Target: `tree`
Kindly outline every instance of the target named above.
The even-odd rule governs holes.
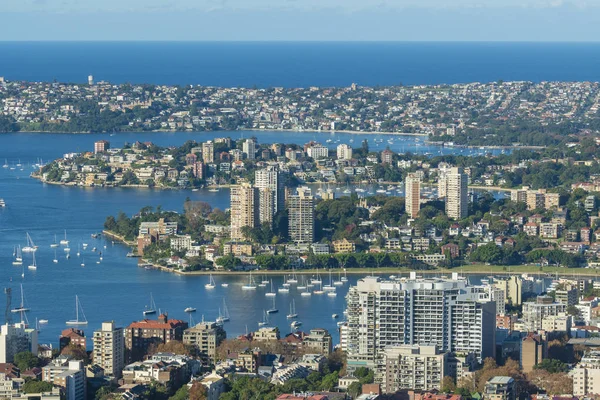
[[[347,391],[349,395],[353,398],[356,398],[361,395],[362,391],[362,384],[359,382],[352,382],[348,387]]]
[[[199,382],[194,382],[189,390],[189,400],[206,400],[207,398],[207,391],[205,386]]]
[[[26,351],[15,354],[14,359],[14,364],[23,372],[30,369],[35,367],[39,367],[41,362],[39,358],[29,351]]]
[[[53,388],[53,385],[49,382],[42,381],[36,380],[27,380],[24,384],[22,388],[23,392],[27,394],[34,393],[50,392]]]
[[[69,356],[76,360],[83,360],[85,365],[89,364],[89,358],[86,349],[79,345],[73,344],[69,344],[61,350],[61,354]]]
[[[455,392],[457,388],[453,378],[450,376],[446,376],[442,379],[441,386],[441,391],[444,393],[453,393]]]
[[[568,372],[568,366],[564,363],[559,360],[546,358],[540,363],[534,366],[534,369],[539,370],[544,370],[550,373]]]

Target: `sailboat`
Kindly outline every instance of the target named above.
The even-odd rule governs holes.
[[[78,250],[76,254],[78,258],[81,254],[81,247],[79,243],[78,245]]]
[[[192,307],[188,307],[184,309],[184,312],[189,313],[196,312],[196,308]]]
[[[214,289],[216,286],[215,282],[212,276],[212,274],[209,274],[209,283],[205,284],[205,288],[208,289]]]
[[[3,166],[1,167],[5,168],[8,168],[9,166],[6,158],[5,161],[5,162]]]
[[[230,320],[230,317],[228,309],[224,298],[223,300],[223,314],[221,314],[221,308],[219,308],[219,315],[216,320],[216,322],[221,324]]]
[[[258,326],[261,327],[261,326],[265,326],[269,323],[268,319],[268,315],[263,309],[263,320],[258,322]]]
[[[55,248],[59,246],[59,244],[58,244],[56,235],[54,235],[54,241],[50,246],[51,248]]]
[[[333,284],[335,286],[343,286],[344,284],[344,283],[341,279],[341,272],[338,271],[338,280],[334,281]]]
[[[67,246],[69,245],[69,240],[67,240],[67,234],[65,229],[64,234],[64,239],[60,241],[61,246],[62,245]]]
[[[290,304],[290,312],[287,316],[288,319],[292,319],[297,318],[298,314],[297,315],[295,304],[295,300],[291,300],[293,301]]]
[[[250,272],[249,275],[249,279],[248,284],[242,286],[242,289],[245,290],[254,290],[257,288],[252,277],[252,272]]]
[[[297,277],[295,273],[295,269],[293,267],[292,271],[292,275],[291,273],[289,280],[288,278],[287,283],[291,284],[295,284],[299,282],[298,281]]]
[[[275,302],[275,298],[273,298],[273,303],[272,308],[268,309],[267,312],[269,314],[278,313],[279,311],[276,307]]]
[[[30,311],[30,308],[27,308],[25,305],[24,294],[22,283],[20,286],[21,290],[21,302],[19,307],[12,309],[11,310],[12,313],[19,313],[26,312]]]
[[[316,278],[312,278],[310,282],[313,284],[313,285],[322,283],[319,273],[317,268],[317,274]]]
[[[271,279],[270,283],[271,287],[270,292],[265,293],[265,296],[268,297],[274,297],[276,296],[276,292],[274,291],[272,279]]]
[[[54,252],[55,253],[54,256],[53,263],[58,263],[57,253],[56,252],[56,248]]]
[[[332,274],[330,270],[329,272],[329,284],[323,286],[323,290],[328,291],[335,291],[335,287],[333,285]]]
[[[82,256],[82,261],[80,265],[82,266],[80,267],[85,267],[85,262],[83,257]]]
[[[312,294],[309,290],[308,286],[305,287],[306,291],[302,292],[301,295],[303,297],[308,297],[312,295]]]
[[[34,244],[29,234],[27,233],[26,232],[27,245],[22,248],[22,252],[34,252],[38,249],[37,248]]]
[[[74,320],[70,320],[66,321],[67,326],[68,325],[86,325],[89,323],[88,322],[86,318],[82,307],[77,295],[76,296],[76,317]],[[80,319],[80,312],[81,314],[82,319]]]
[[[324,294],[324,289],[323,291],[322,286],[320,282],[319,284],[319,288],[320,289],[312,291],[315,292],[313,293],[319,295]]]
[[[345,276],[341,277],[341,282],[347,282],[348,280],[348,279],[346,275],[346,271],[344,268],[344,275]]]
[[[12,265],[17,265],[15,266],[22,265],[22,256],[20,247],[19,245],[16,249],[15,254],[15,259],[12,263]]]
[[[300,290],[304,290],[306,289],[306,285],[305,280],[303,275],[302,277],[302,281],[300,285],[296,286],[297,290],[302,291]]]
[[[32,255],[33,255],[32,264],[30,265],[28,265],[28,269],[35,270],[37,269],[36,259],[35,255],[35,251]]]
[[[150,302],[150,306],[146,306],[145,310],[143,312],[144,315],[155,314],[156,312],[156,305],[154,301],[152,293],[151,292]]]

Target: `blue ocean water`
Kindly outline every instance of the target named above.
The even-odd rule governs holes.
[[[10,80],[85,82],[90,73],[98,80],[105,80],[115,83],[194,84],[231,87],[270,87],[347,86],[354,82],[361,85],[435,84],[444,83],[488,82],[500,80],[559,81],[597,81],[600,67],[600,43],[443,42],[0,42],[0,75]]]

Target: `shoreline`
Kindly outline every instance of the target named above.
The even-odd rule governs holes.
[[[439,268],[424,270],[417,270],[409,268],[386,267],[376,268],[345,268],[325,269],[277,270],[263,270],[259,269],[238,271],[216,270],[183,271],[155,264],[143,258],[138,258],[137,267],[146,267],[183,276],[206,276],[210,275],[223,276],[246,276],[251,272],[256,275],[279,276],[294,274],[299,275],[333,274],[360,275],[368,276],[373,275],[407,275],[411,272],[415,272],[419,275],[450,275],[457,272],[460,276],[481,275],[510,276],[527,274],[536,277],[552,277],[558,276],[563,277],[582,276],[591,278],[600,276],[600,269],[586,268],[569,268],[546,266],[540,270],[540,266],[528,264],[507,266],[474,264],[457,267],[451,269]],[[101,233],[131,248],[137,244],[126,240],[121,236],[105,229]]]

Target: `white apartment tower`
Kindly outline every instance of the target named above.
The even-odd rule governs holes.
[[[13,363],[15,354],[26,351],[32,352],[33,354],[37,354],[38,349],[37,330],[29,327],[23,322],[19,323],[2,325],[0,331],[0,363]]]
[[[268,166],[267,168],[255,171],[255,187],[259,189],[270,189],[273,194],[274,202],[274,206],[273,215],[285,207],[285,195],[284,191],[285,187],[285,175],[279,170],[277,166]]]
[[[420,208],[420,179],[418,175],[411,173],[405,178],[405,210],[407,215],[411,218],[417,218]]]
[[[384,281],[376,277],[367,277],[358,281],[356,286],[350,288],[347,297],[347,319],[348,323],[347,342],[348,369],[350,372],[361,366],[381,371],[383,360],[383,351],[387,346],[408,345],[435,345],[442,352],[474,353],[481,360],[495,355],[495,327],[496,305],[484,291],[483,287],[469,286],[468,282],[454,273],[452,279],[431,278],[427,279],[417,279],[415,273],[411,273],[410,279]]]
[[[457,220],[465,218],[468,216],[468,179],[462,168],[455,167],[450,169],[446,176],[446,201],[445,206],[447,217]]]
[[[251,138],[247,139],[243,142],[242,150],[248,160],[254,160],[256,156],[256,144],[255,139]]]
[[[348,160],[352,159],[352,147],[346,144],[341,144],[337,146],[337,159],[342,160]]]
[[[258,222],[258,208],[259,202],[257,189],[248,184],[243,184],[241,185],[233,186],[230,193],[231,203],[230,207],[231,215],[231,239],[236,240],[241,240],[245,239],[242,233],[242,228],[247,226],[253,228],[257,226]]]
[[[297,189],[297,194],[289,197],[288,202],[289,234],[291,241],[297,244],[312,244],[314,240],[314,200],[311,191],[308,187],[301,187]]]
[[[202,153],[203,161],[206,163],[213,163],[214,161],[214,144],[211,140],[206,142],[202,143]]]
[[[93,338],[93,357],[94,363],[98,365],[104,369],[105,374],[119,378],[124,367],[124,355],[125,345],[123,328],[115,327],[114,321],[102,323],[101,329],[95,331]]]

